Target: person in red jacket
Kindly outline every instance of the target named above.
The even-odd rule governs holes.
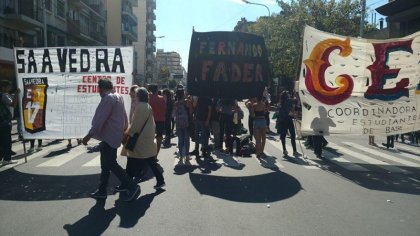
[[[147,87],[150,92],[149,97],[149,103],[152,108],[153,112],[153,116],[156,124],[156,128],[155,132],[156,134],[157,152],[157,156],[159,152],[162,143],[164,128],[165,130],[166,108],[166,102],[163,96],[159,95],[158,94],[158,86],[155,84],[151,84]]]

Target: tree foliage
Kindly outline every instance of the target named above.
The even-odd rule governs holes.
[[[294,0],[288,1],[276,0],[282,10],[279,14],[275,14],[269,17],[260,17],[257,22],[249,27],[249,32],[264,36],[268,51],[269,59],[274,77],[280,78],[282,85],[291,86],[298,76],[298,72],[301,65],[301,53],[303,41],[303,34],[304,26],[308,25],[327,32],[343,35],[357,37],[359,33],[361,9],[362,9],[361,1],[353,0]]]

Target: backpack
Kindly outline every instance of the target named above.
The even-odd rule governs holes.
[[[183,102],[178,102],[177,105],[175,113],[175,119],[176,127],[179,128],[187,128],[189,123],[189,120],[187,108]]]
[[[12,114],[11,114],[9,109],[7,105],[3,102],[3,93],[0,93],[0,126],[4,126],[9,124],[11,122],[12,118]]]

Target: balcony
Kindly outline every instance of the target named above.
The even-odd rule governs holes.
[[[42,22],[43,10],[36,9],[36,5],[31,2],[27,2],[22,0],[16,1],[11,1],[15,3],[12,5],[6,5],[4,2],[0,7],[0,13],[3,13],[7,24],[13,25],[18,27],[27,29],[28,28],[32,28],[37,27],[42,28],[43,26]]]
[[[147,8],[151,8],[153,10],[157,9],[156,8],[156,0],[147,0],[146,4]]]
[[[132,13],[131,9],[124,8],[123,10],[122,8],[122,18],[127,22],[131,22],[133,24],[137,25],[137,17]]]
[[[147,19],[156,20],[156,14],[153,12],[148,12],[146,16],[147,16]]]
[[[124,35],[128,38],[133,41],[137,41],[138,38],[137,33],[137,28],[135,27],[133,27],[122,25],[122,35]]]
[[[67,21],[67,28],[68,34],[75,36],[79,35],[81,31],[80,28],[80,21],[78,20],[73,20],[68,18]]]
[[[146,27],[148,30],[155,31],[156,30],[156,26],[153,22],[153,24],[147,24]]]

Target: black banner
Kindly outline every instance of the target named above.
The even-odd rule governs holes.
[[[262,93],[269,80],[269,71],[267,53],[263,37],[251,34],[238,32],[193,32],[190,47],[188,69],[188,80],[187,85],[188,93],[192,95],[219,98],[239,99],[256,97]]]

